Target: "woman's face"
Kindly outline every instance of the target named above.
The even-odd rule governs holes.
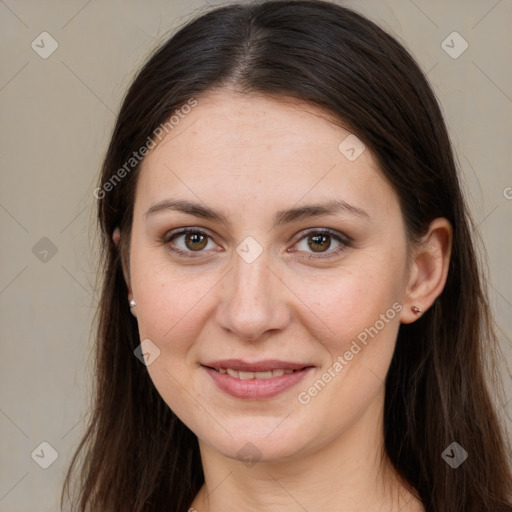
[[[383,400],[384,382],[394,348],[408,276],[405,230],[396,194],[381,175],[369,151],[347,131],[326,120],[324,113],[307,104],[216,90],[203,97],[143,162],[136,190],[130,254],[130,294],[134,299],[141,340],[150,340],[154,356],[147,368],[155,387],[172,410],[207,445],[228,457],[284,460],[316,451],[368,420],[376,426]],[[191,233],[179,233],[183,228],[194,229]]]

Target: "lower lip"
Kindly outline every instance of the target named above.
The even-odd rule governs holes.
[[[250,399],[259,399],[270,398],[292,387],[301,381],[314,367],[309,367],[293,372],[293,373],[267,379],[239,379],[231,377],[228,374],[220,373],[208,367],[203,367],[220,389],[226,393],[237,398]]]

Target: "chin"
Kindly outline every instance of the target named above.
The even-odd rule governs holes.
[[[222,435],[212,436],[211,426],[207,425],[203,427],[206,436],[197,436],[212,449],[226,457],[244,462],[249,466],[257,462],[283,462],[300,455],[305,450],[307,446],[312,444],[314,439],[318,439],[318,433],[310,432],[303,426],[290,424],[285,427],[286,420],[275,418],[259,421],[252,417],[242,421],[238,420],[225,425],[227,432],[222,429]]]

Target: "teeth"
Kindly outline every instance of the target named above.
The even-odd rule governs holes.
[[[243,371],[239,371],[228,368],[215,368],[216,371],[223,374],[227,374],[232,377],[238,379],[242,380],[253,379],[268,379],[281,376],[291,374],[296,370],[288,369],[277,369],[266,371],[257,372]]]
[[[258,379],[265,379],[272,378],[273,376],[273,372],[271,371],[265,371],[261,372],[256,372],[254,373],[254,377]]]

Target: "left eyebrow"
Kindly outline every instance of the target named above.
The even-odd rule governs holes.
[[[301,220],[305,218],[340,213],[347,213],[351,215],[363,218],[369,218],[369,215],[362,209],[356,206],[350,204],[342,200],[337,199],[323,203],[306,205],[294,208],[279,211],[274,215],[273,228]],[[169,210],[173,210],[210,220],[217,221],[222,223],[229,227],[230,225],[226,215],[219,211],[206,206],[202,204],[183,200],[178,200],[166,199],[150,207],[145,214],[146,218],[159,212]]]
[[[340,213],[347,213],[351,215],[363,218],[369,218],[369,215],[362,209],[346,202],[338,199],[319,204],[305,205],[300,207],[279,211],[275,214],[273,228],[289,223],[298,221],[304,218]]]

